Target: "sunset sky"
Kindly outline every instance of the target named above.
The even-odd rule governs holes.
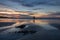
[[[0,0],[0,10],[4,8],[11,9],[18,11],[27,11],[40,12],[60,12],[60,0]]]

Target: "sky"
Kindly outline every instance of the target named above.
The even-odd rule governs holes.
[[[27,11],[40,12],[60,12],[60,0],[0,0],[0,8],[4,8],[3,7],[12,9],[18,11]]]

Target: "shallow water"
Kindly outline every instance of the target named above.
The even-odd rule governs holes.
[[[56,20],[53,20],[53,19],[48,19],[48,20],[47,19],[44,20],[44,19],[37,19],[37,20],[33,20],[33,19],[8,19],[8,21],[5,19],[4,20],[1,20],[1,22],[0,22],[0,40],[24,40],[25,38],[26,40],[36,40],[34,38],[38,39],[39,40],[40,39],[40,40],[44,40],[46,38],[46,40],[49,40],[47,38],[50,38],[51,40],[53,40],[53,39],[60,39],[59,37],[60,37],[60,20],[56,19]],[[20,30],[19,29],[15,28],[16,25],[24,24],[27,23],[27,24],[30,23],[30,24],[34,24],[34,26],[31,26],[27,28],[29,31],[30,29],[38,30],[37,33],[34,33],[34,34],[27,34],[27,35],[23,35],[23,33],[14,33]],[[38,27],[38,25],[41,27]],[[39,36],[37,36],[38,34]],[[47,36],[47,38],[45,36]],[[30,39],[32,37],[32,39]],[[45,36],[42,35],[45,35]],[[56,36],[54,37],[54,36]],[[43,37],[41,38],[41,37]],[[25,30],[25,29],[24,30]],[[48,36],[47,35],[48,35]],[[53,36],[53,37],[52,37]],[[45,37],[45,38],[44,38]],[[52,37],[52,38],[51,37]],[[39,38],[39,39],[38,38]],[[43,38],[43,39],[42,39]]]

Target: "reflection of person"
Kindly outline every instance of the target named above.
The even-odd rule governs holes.
[[[35,15],[33,18],[33,22],[35,23]]]

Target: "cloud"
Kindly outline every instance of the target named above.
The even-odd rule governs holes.
[[[40,10],[44,8],[33,8],[35,9],[31,9],[34,10]]]
[[[0,5],[4,5],[6,4],[0,3]]]
[[[49,15],[60,15],[60,12],[54,12]]]
[[[0,3],[0,10],[4,10],[4,9],[9,7],[5,5],[6,4]]]
[[[60,6],[60,1],[58,0],[11,0],[12,2],[16,2],[24,6],[31,7],[38,5],[47,5],[56,6]]]
[[[40,0],[12,0],[10,1],[18,3],[24,6],[31,7],[36,6],[34,5],[44,4],[46,2],[40,2]]]
[[[53,11],[51,12],[55,11],[53,12],[57,11],[58,13],[60,10],[60,1],[58,0],[1,0],[0,3],[0,5],[4,5],[10,7],[12,9],[22,11],[28,11],[41,12],[48,12]]]

